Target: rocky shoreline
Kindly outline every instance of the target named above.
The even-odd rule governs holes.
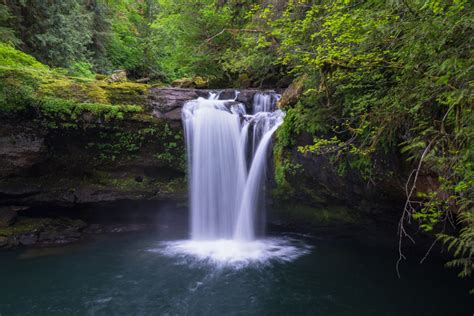
[[[76,243],[98,234],[108,234],[132,232],[150,230],[155,226],[150,224],[136,223],[128,224],[124,223],[116,224],[96,224],[98,223],[88,224],[80,219],[70,219],[65,217],[57,218],[41,218],[19,217],[15,223],[7,227],[0,227],[0,249],[9,249],[21,247],[50,247]]]

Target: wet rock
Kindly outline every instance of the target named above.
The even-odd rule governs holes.
[[[219,93],[219,100],[236,100],[234,101],[242,103],[246,106],[247,111],[251,111],[254,95],[259,92],[276,92],[272,90],[265,90],[249,89],[239,90],[240,92],[236,93],[237,89],[210,90],[203,89],[166,88],[155,87],[150,89],[148,97],[148,102],[155,116],[173,121],[181,121],[181,109],[186,102],[200,97],[208,97],[210,93]]]
[[[10,248],[20,246],[37,246],[55,244],[61,244],[70,243],[81,239],[83,235],[82,229],[87,225],[82,220],[73,220],[66,218],[59,218],[55,219],[49,218],[36,218],[20,217],[17,222],[12,227],[2,231],[1,247],[5,247]]]
[[[104,232],[104,227],[102,225],[96,224],[92,224],[87,227],[86,227],[84,231],[85,233],[94,234],[99,234]]]
[[[42,231],[44,232],[40,232],[38,239],[40,242],[51,241],[55,240],[56,239],[60,238],[60,236],[57,232],[53,231]]]
[[[78,231],[71,231],[73,232],[68,232],[66,235],[66,237],[76,239],[78,239],[82,237],[82,233]]]
[[[16,247],[20,245],[19,238],[18,236],[13,236],[8,239],[8,243],[7,247]]]
[[[18,214],[14,211],[8,210],[0,210],[0,227],[7,227],[13,224],[16,219],[17,215]]]
[[[32,233],[28,233],[26,234],[22,234],[19,238],[19,242],[21,245],[28,246],[35,245],[38,240],[38,238],[36,234]]]
[[[200,93],[195,89],[169,88],[159,88],[155,87],[150,89],[149,97],[149,102],[153,110],[158,111],[164,113],[168,112],[176,108],[182,107],[184,103],[190,100],[198,98],[200,96],[206,96],[209,94],[202,91]]]
[[[153,228],[153,225],[149,224],[92,224],[87,227],[84,231],[86,233],[91,234],[114,233],[119,233],[132,232],[141,231]]]
[[[7,207],[0,207],[0,227],[7,227],[13,224],[17,218],[17,211],[24,209],[25,208],[20,207],[11,206]]]
[[[43,132],[29,126],[12,124],[8,122],[3,121],[0,130],[0,175],[5,176],[20,174],[26,170],[40,163],[45,160],[46,147]]]
[[[258,91],[256,90],[242,90],[238,95],[236,99],[237,102],[240,102],[245,104],[250,107],[251,107],[253,103],[253,99],[255,95]]]
[[[173,121],[180,121],[181,119],[181,108],[176,108],[172,110],[164,113],[156,112],[154,113],[158,116],[156,117],[167,119]]]
[[[0,236],[0,248],[8,246],[9,242],[9,238],[4,236]]]
[[[226,89],[219,92],[219,100],[231,100],[235,99],[238,93],[237,94],[237,90],[233,89]]]

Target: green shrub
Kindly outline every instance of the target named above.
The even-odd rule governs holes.
[[[91,78],[95,78],[95,74],[92,70],[92,64],[88,62],[74,62],[68,69],[68,74],[72,76],[79,77]]]
[[[45,65],[41,63],[31,56],[16,49],[10,45],[5,43],[0,42],[0,66],[13,68],[26,67],[33,68],[41,70],[48,70],[49,68]]]

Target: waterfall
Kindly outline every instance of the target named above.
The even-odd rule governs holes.
[[[191,212],[191,239],[196,240],[209,240],[228,239],[249,241],[256,237],[256,216],[266,165],[268,148],[273,134],[283,121],[284,113],[276,108],[277,95],[268,93],[258,93],[254,96],[252,114],[247,114],[244,105],[236,101],[238,91],[234,99],[219,100],[219,94],[211,94],[208,99],[200,98],[188,102],[183,106],[182,117],[185,133],[188,158],[188,168],[190,188]]]
[[[183,106],[182,114],[188,158],[188,170],[190,191],[191,239],[165,242],[156,251],[168,256],[195,259],[220,266],[228,266],[239,269],[254,263],[267,265],[273,261],[289,262],[309,252],[309,248],[292,238],[280,237],[281,238],[262,237],[257,230],[258,217],[264,217],[262,198],[268,150],[273,134],[283,121],[284,113],[275,107],[279,96],[273,93],[256,93],[253,99],[251,114],[248,114],[245,106],[237,101],[238,90],[233,99],[222,100],[221,94],[210,94],[208,98],[200,98],[188,102]]]

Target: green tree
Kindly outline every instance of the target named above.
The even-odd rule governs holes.
[[[17,34],[21,34],[22,46],[26,51],[43,62],[53,66],[67,67],[76,61],[81,61],[88,60],[90,54],[87,48],[91,42],[92,36],[91,28],[92,24],[92,14],[86,10],[83,1],[77,0],[51,1],[32,0],[27,2],[18,0],[8,1],[8,5],[15,18],[15,24],[17,24]]]
[[[12,16],[8,7],[4,4],[0,4],[0,41],[5,42],[7,42],[13,44],[19,44],[20,42],[18,38],[16,36],[14,30],[10,27],[9,23],[12,18]]]
[[[166,0],[159,0],[159,12],[152,26],[152,31],[151,35],[158,50],[158,66],[167,76],[169,80],[187,76],[202,75],[217,78],[223,78],[223,70],[219,62],[220,55],[228,43],[234,39],[228,32],[214,38],[212,37],[227,28],[231,28],[232,15],[228,7],[217,8],[214,0],[193,0],[189,1],[181,0],[174,1]]]

